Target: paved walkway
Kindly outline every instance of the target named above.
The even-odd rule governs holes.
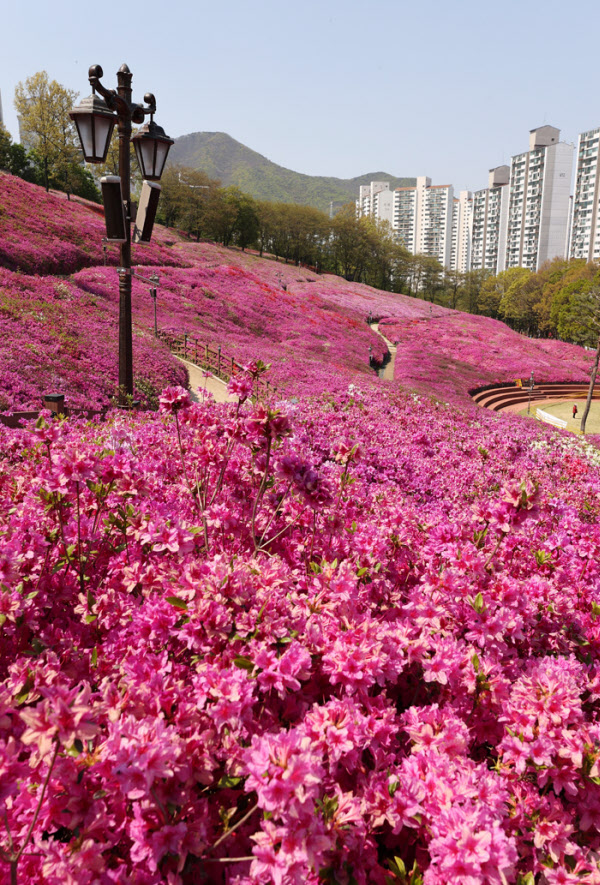
[[[197,402],[201,402],[203,398],[203,391],[207,391],[212,394],[216,402],[238,402],[238,396],[228,394],[226,383],[212,375],[205,377],[204,370],[189,361],[176,357],[188,370],[191,393],[192,399]]]
[[[379,331],[379,323],[369,323],[372,330],[382,337],[388,348],[390,355],[390,359],[378,376],[385,380],[394,380],[394,372],[397,347]]]

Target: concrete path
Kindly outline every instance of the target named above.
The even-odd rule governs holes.
[[[203,398],[203,391],[206,390],[212,394],[216,402],[237,402],[239,398],[228,393],[226,383],[212,375],[205,377],[204,370],[189,361],[176,357],[188,370],[191,395],[192,399],[197,402],[201,402]]]
[[[379,376],[384,380],[394,380],[394,372],[397,347],[379,331],[379,323],[369,323],[371,329],[383,339],[387,346],[390,353],[390,360],[380,372]]]

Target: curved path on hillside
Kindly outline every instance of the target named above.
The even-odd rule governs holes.
[[[378,373],[383,380],[393,380],[397,347],[379,331],[379,325],[376,321],[375,323],[369,323],[371,329],[382,338],[386,345],[390,354],[390,359]]]
[[[175,357],[188,369],[190,391],[192,400],[200,403],[203,399],[203,390],[212,394],[216,402],[238,402],[238,397],[228,393],[226,383],[212,375],[205,376],[204,370],[194,364],[179,357]]]

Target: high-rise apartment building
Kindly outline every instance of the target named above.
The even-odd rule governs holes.
[[[417,254],[417,209],[419,192],[416,187],[403,187],[394,190],[394,211],[392,227],[396,232],[399,239],[411,254]]]
[[[451,250],[453,199],[453,189],[451,185],[431,185],[431,178],[418,176],[415,187],[405,187],[390,191],[388,182],[376,182],[360,187],[359,198],[356,202],[357,215],[362,216],[371,216],[388,221],[398,237],[412,254],[423,253],[437,257],[444,266],[450,267]]]
[[[418,252],[424,254],[436,257],[444,267],[450,267],[452,239],[452,225],[454,198],[453,185],[431,185],[425,191],[423,224],[421,229]]]
[[[600,176],[598,172],[600,127],[580,134],[578,142],[575,186],[569,254],[571,258],[584,259],[588,261],[600,261]]]
[[[473,213],[471,251],[471,270],[489,270],[496,274],[505,269],[506,245],[508,219],[510,167],[506,164],[490,170],[488,187],[475,192],[473,199]]]
[[[565,256],[569,223],[569,202],[574,146],[559,142],[560,130],[550,126],[543,126],[530,131],[530,148],[528,152],[511,157],[510,194],[505,268],[523,266],[535,271],[546,261],[557,256]]]
[[[390,189],[390,182],[377,182],[373,181],[368,185],[360,186],[359,193],[359,198],[356,202],[357,213],[359,216],[368,216],[382,219],[388,221],[391,226],[393,219],[393,193]]]
[[[458,198],[453,199],[453,212],[451,246],[450,268],[464,273],[470,269],[473,210],[473,197],[471,191],[461,191]]]

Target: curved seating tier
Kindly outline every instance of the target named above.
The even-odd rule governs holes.
[[[496,411],[520,404],[528,405],[530,395],[528,386],[519,387],[512,383],[486,386],[469,391],[471,398],[480,406]],[[535,385],[531,394],[531,403],[553,399],[579,399],[587,397],[589,384],[585,382],[566,382],[562,383],[547,383]],[[600,400],[600,390],[594,390],[593,400]]]

